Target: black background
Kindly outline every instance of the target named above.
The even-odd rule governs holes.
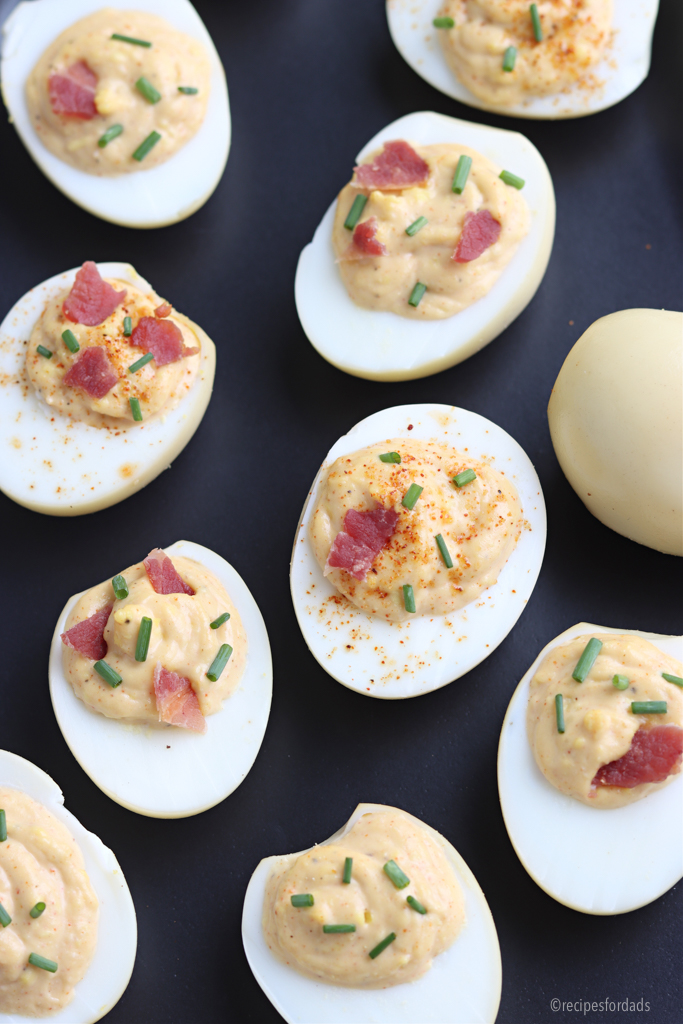
[[[68,519],[38,515],[0,496],[3,553],[2,744],[48,771],[63,789],[68,809],[116,852],[139,914],[139,947],[131,984],[106,1021],[132,1024],[276,1021],[281,1020],[253,978],[243,953],[240,932],[242,900],[251,873],[262,857],[302,849],[333,834],[360,800],[399,805],[445,833],[473,869],[489,901],[501,943],[504,975],[499,1023],[637,1020],[658,1024],[683,1020],[679,951],[681,886],[627,916],[592,917],[553,902],[526,874],[508,840],[498,805],[495,759],[499,732],[510,694],[542,646],[577,620],[664,633],[681,632],[680,562],[617,536],[590,515],[568,485],[555,459],[547,427],[546,405],[553,382],[570,347],[596,317],[633,306],[680,308],[680,1],[664,0],[655,35],[652,73],[636,93],[610,110],[571,122],[520,121],[479,112],[439,94],[412,72],[391,44],[382,0],[264,0],[254,3],[196,0],[226,68],[233,119],[233,142],[226,173],[210,201],[184,224],[147,232],[116,227],[90,216],[62,196],[34,165],[9,124],[0,125],[1,314],[36,283],[88,259],[131,261],[171,303],[202,325],[218,346],[218,365],[213,400],[194,438],[169,471],[125,502],[92,515]],[[365,698],[330,679],[309,653],[296,624],[289,595],[288,566],[293,536],[306,492],[328,448],[358,420],[388,405],[427,401],[460,405],[490,418],[514,436],[537,467],[549,510],[548,546],[538,585],[514,631],[484,663],[454,684],[416,700],[391,702]],[[358,380],[332,368],[311,348],[297,320],[292,289],[297,258],[338,189],[348,180],[355,154],[375,132],[401,115],[424,108],[522,132],[540,149],[554,178],[558,211],[556,240],[548,271],[532,303],[496,341],[458,367],[423,380],[385,384]],[[229,560],[245,579],[265,616],[274,658],[274,705],[261,751],[247,779],[225,802],[195,818],[167,821],[137,816],[109,800],[80,769],[57,728],[48,693],[47,662],[52,629],[66,598],[181,537],[207,545]],[[552,1013],[550,999],[648,1000],[647,1014]]]

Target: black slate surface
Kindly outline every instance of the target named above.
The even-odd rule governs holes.
[[[0,222],[2,262],[0,315],[33,285],[86,259],[131,261],[173,304],[201,324],[219,346],[214,399],[196,435],[168,472],[125,502],[93,515],[69,519],[36,515],[0,495],[2,531],[2,745],[49,771],[64,791],[67,807],[117,853],[139,914],[139,948],[130,987],[106,1019],[110,1024],[198,1024],[281,1020],[247,968],[240,937],[242,898],[251,873],[261,857],[307,847],[335,832],[360,800],[397,804],[444,832],[470,864],[487,896],[498,930],[504,964],[500,1024],[626,1020],[673,1024],[683,1019],[680,960],[681,886],[636,913],[604,918],[575,913],[552,900],[528,877],[510,845],[500,813],[496,782],[496,743],[510,694],[541,646],[577,620],[669,633],[681,632],[680,562],[613,534],[589,514],[566,482],[552,451],[545,410],[555,376],[574,341],[598,316],[633,306],[680,308],[680,2],[662,0],[650,77],[631,97],[608,111],[576,121],[532,122],[492,116],[461,105],[432,89],[408,68],[390,42],[382,0],[266,0],[255,4],[196,0],[227,69],[234,133],[226,175],[206,206],[183,224],[141,233],[101,222],[70,203],[44,178],[7,122],[0,125]],[[308,487],[329,446],[356,421],[388,405],[427,401],[462,405],[496,421],[522,444],[538,470],[549,510],[548,548],[538,584],[518,625],[489,659],[457,683],[414,701],[370,700],[337,684],[314,662],[298,630],[289,595],[288,566],[293,534]],[[559,207],[555,245],[546,276],[529,307],[496,341],[458,367],[416,382],[385,384],[357,380],[330,367],[309,345],[295,315],[293,280],[298,254],[350,171],[355,154],[378,129],[402,115],[422,108],[523,131],[543,153],[553,177]],[[275,663],[271,719],[259,757],[242,786],[222,804],[197,817],[169,822],[136,816],[106,798],[75,762],[56,725],[47,689],[47,656],[54,623],[67,596],[109,577],[150,550],[184,537],[215,549],[241,572],[265,616]],[[648,1002],[643,1012],[552,1012],[550,999]]]

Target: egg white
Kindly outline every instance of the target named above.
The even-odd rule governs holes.
[[[402,117],[382,129],[357,155],[356,163],[388,141],[402,139],[420,145],[452,143],[470,146],[501,167],[525,179],[523,194],[531,213],[530,231],[488,294],[454,316],[441,320],[417,321],[384,311],[369,310],[356,305],[348,294],[337,269],[331,236],[337,200],[330,205],[313,238],[300,254],[295,281],[295,296],[299,319],[311,343],[326,360],[349,374],[373,380],[409,380],[433,374],[466,359],[499,335],[530,302],[544,275],[553,245],[555,222],[555,199],[550,173],[538,150],[521,134],[423,111]]]
[[[224,171],[230,146],[231,122],[226,80],[220,58],[206,28],[189,0],[24,0],[13,11],[3,26],[1,73],[3,98],[15,127],[31,156],[52,183],[73,201],[97,217],[129,227],[152,228],[175,223],[188,217],[203,205],[214,191]],[[211,90],[205,120],[194,137],[166,162],[156,167],[110,177],[100,177],[78,170],[58,158],[45,147],[32,126],[25,95],[25,82],[46,47],[73,23],[105,7],[127,10],[140,10],[163,17],[177,29],[199,40],[206,49],[211,67]]]
[[[93,959],[85,976],[75,987],[73,1000],[58,1013],[48,1019],[56,1024],[93,1024],[107,1014],[118,1001],[127,987],[133,969],[137,945],[137,926],[135,909],[125,878],[113,852],[103,844],[99,838],[87,830],[64,806],[64,795],[52,778],[32,763],[11,752],[0,750],[0,785],[20,790],[47,808],[74,836],[83,855],[87,874],[99,901],[98,939]],[[24,1015],[0,1013],[0,1024],[18,1024],[27,1020]]]
[[[200,423],[210,400],[215,370],[215,345],[202,330],[200,367],[188,394],[168,413],[137,425],[124,420],[119,433],[80,422],[73,423],[42,401],[27,378],[25,369],[26,343],[47,302],[74,283],[77,267],[35,286],[10,310],[0,327],[0,435],[4,440],[0,471],[0,489],[17,503],[45,514],[71,516],[96,511],[116,503],[133,494],[159,475],[186,446]],[[100,274],[129,282],[144,291],[152,287],[127,263],[98,263]]]
[[[243,945],[249,965],[263,991],[289,1024],[365,1024],[390,1021],[394,1024],[482,1024],[495,1021],[501,996],[501,959],[496,929],[486,900],[473,873],[459,854],[445,837],[412,815],[408,815],[441,846],[461,886],[464,898],[466,921],[454,944],[434,959],[431,968],[421,979],[380,990],[352,989],[315,981],[283,963],[269,950],[261,925],[266,884],[272,867],[280,857],[269,857],[261,861],[251,878],[245,898],[242,922]],[[385,804],[358,804],[347,824],[326,842],[330,843],[346,835],[363,814],[374,811],[397,810]]]
[[[577,84],[560,93],[541,97],[531,97],[522,103],[510,106],[491,105],[473,95],[456,77],[445,58],[439,37],[440,31],[431,24],[443,5],[441,0],[387,0],[387,17],[391,36],[398,50],[413,70],[431,85],[447,95],[469,106],[510,116],[534,119],[561,119],[585,116],[615,105],[633,92],[648,75],[650,64],[652,37],[660,0],[617,0],[614,4],[612,41],[601,61],[591,70],[591,74],[603,87],[584,91]]]
[[[65,630],[66,618],[81,594],[71,597],[60,615],[52,641],[49,666],[50,693],[57,722],[71,751],[95,784],[114,801],[137,813],[160,818],[178,818],[197,814],[224,800],[246,777],[259,751],[267,727],[272,693],[272,666],[268,634],[256,602],[239,574],[218,554],[193,542],[179,541],[164,549],[168,555],[192,558],[212,572],[224,586],[239,613],[247,638],[247,661],[242,679],[219,713],[207,717],[207,733],[200,735],[179,727],[159,727],[127,723],[93,712],[76,696],[63,671],[61,633]],[[121,571],[121,566],[112,567],[112,576]]]
[[[374,414],[357,424],[332,447],[313,483],[298,526],[292,554],[290,583],[295,612],[306,643],[325,671],[342,684],[365,695],[388,699],[413,697],[435,690],[464,675],[491,654],[507,635],[523,611],[539,573],[545,549],[546,517],[541,485],[530,460],[515,440],[498,426],[478,414],[455,407],[437,404],[395,406]],[[466,448],[473,459],[490,457],[494,468],[505,473],[518,490],[526,527],[495,585],[483,591],[477,600],[445,616],[416,616],[403,622],[390,622],[370,616],[342,598],[340,602],[329,599],[341,596],[317,563],[309,537],[309,522],[317,504],[322,475],[336,458],[393,437],[432,440],[462,450]]]
[[[548,651],[581,635],[592,633],[626,633],[644,638],[664,653],[681,659],[683,638],[581,623],[560,634],[542,650],[513,693],[503,724],[498,753],[498,780],[501,808],[510,839],[523,866],[539,886],[558,902],[586,914],[607,915],[625,913],[650,903],[672,887],[683,875],[683,820],[680,812],[683,799],[683,776],[679,776],[667,786],[628,806],[603,810],[590,807],[562,793],[550,784],[537,766],[525,730],[530,681]]]

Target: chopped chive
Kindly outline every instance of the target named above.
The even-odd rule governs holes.
[[[346,857],[345,860],[342,882],[345,884],[350,884],[352,876],[353,857]]]
[[[453,563],[445,541],[442,535],[438,534],[435,538],[444,563],[447,568],[453,568]]]
[[[0,924],[4,929],[11,923],[12,919],[2,904],[0,904]]]
[[[349,230],[353,230],[355,227],[360,217],[367,202],[368,197],[359,193],[355,198],[344,223],[344,227]]]
[[[428,224],[427,217],[421,216],[417,219],[405,229],[405,233],[410,236],[414,236],[418,232],[425,226]]]
[[[123,600],[129,596],[129,589],[126,581],[123,575],[117,575],[112,580],[112,585],[115,596],[117,600]]]
[[[80,351],[80,346],[75,336],[71,330],[67,329],[62,334],[62,338],[68,349],[73,353]]]
[[[502,68],[503,72],[512,72],[515,66],[517,51],[516,47],[510,45],[506,50],[503,57]]]
[[[323,932],[326,934],[338,934],[351,933],[356,931],[356,926],[351,924],[338,924],[336,925],[323,925]]]
[[[110,38],[114,40],[125,42],[130,44],[148,48],[149,48],[153,45],[150,41],[141,40],[133,37],[129,37],[115,32]]]
[[[453,479],[453,483],[459,488],[471,482],[476,479],[476,475],[475,471],[471,469],[467,469],[456,475]]]
[[[193,95],[197,94],[199,90],[195,87],[185,86],[178,86],[178,92],[187,95]]]
[[[37,350],[38,354],[48,359],[50,359],[53,353],[43,345],[38,345]]]
[[[114,124],[98,139],[98,148],[104,148],[114,139],[123,133],[123,126],[120,124]]]
[[[374,959],[382,953],[396,938],[396,933],[391,932],[379,943],[368,954],[370,958]]]
[[[314,905],[314,898],[312,894],[296,894],[291,896],[291,905],[296,908],[309,907]]]
[[[407,896],[406,901],[412,909],[423,915],[427,913],[427,909],[416,899],[412,896]]]
[[[46,904],[43,901],[36,903],[29,913],[31,918],[35,919],[42,915],[46,908]]]
[[[122,682],[122,677],[110,666],[103,660],[100,660],[95,662],[93,667],[105,682],[113,688],[118,687]]]
[[[146,662],[152,630],[153,621],[150,617],[144,616],[141,620],[138,633],[135,654],[135,658],[136,662]]]
[[[211,682],[216,682],[224,670],[234,649],[228,644],[222,644],[206,675]]]
[[[217,629],[224,623],[230,619],[230,612],[224,612],[209,624],[211,629]]]
[[[123,322],[123,332],[124,336],[129,337],[132,333],[132,318],[129,316],[125,316]]]
[[[532,3],[530,6],[530,13],[535,41],[540,42],[543,38],[543,33],[538,8],[536,3]]]
[[[5,810],[0,810],[0,842],[5,842],[7,839],[6,814]]]
[[[662,677],[667,681],[671,683],[680,687],[683,687],[683,678],[678,676],[663,672]]]
[[[504,183],[520,190],[524,187],[525,180],[509,171],[504,170],[500,173],[499,177]]]
[[[444,16],[434,18],[432,23],[434,27],[441,29],[452,29],[455,25],[454,19],[452,17]]]
[[[379,455],[379,460],[385,463],[396,464],[401,464],[401,455],[397,452],[387,452]]]
[[[427,289],[427,286],[423,283],[418,281],[413,288],[407,303],[416,308],[419,304]]]
[[[615,674],[612,680],[613,686],[618,690],[622,691],[628,688],[629,684],[629,679],[623,675]]]
[[[563,703],[563,697],[560,693],[555,696],[555,705],[557,729],[558,733],[564,734],[565,730],[565,725]]]
[[[34,953],[31,953],[27,961],[32,965],[55,974],[58,969],[58,963]]]
[[[472,158],[463,154],[459,158],[452,184],[452,191],[457,194],[462,194],[466,184],[470,171],[472,163]]]
[[[575,668],[572,674],[572,678],[578,682],[583,683],[588,675],[603,645],[601,641],[593,636],[587,643]]]
[[[150,151],[160,140],[162,136],[157,131],[152,131],[134,152],[131,157],[139,162],[143,160]]]
[[[141,369],[146,365],[153,360],[154,356],[153,352],[148,352],[135,362],[128,367],[129,373],[134,373]]]
[[[400,868],[394,860],[390,860],[384,864],[383,869],[388,878],[389,878],[397,889],[402,889],[410,884],[410,880]]]
[[[132,397],[129,399],[129,403],[133,418],[133,420],[140,423],[143,419],[139,401],[137,398]]]
[[[405,611],[411,613],[415,613],[416,609],[414,593],[412,585],[407,584],[402,586]]]
[[[159,102],[161,98],[161,95],[158,91],[146,77],[142,76],[135,82],[135,86],[138,91],[146,100],[152,104]]]
[[[412,510],[414,507],[424,488],[412,482],[409,488],[402,500],[402,505],[407,509]]]
[[[667,714],[667,701],[635,701],[631,703],[631,709],[633,714]]]

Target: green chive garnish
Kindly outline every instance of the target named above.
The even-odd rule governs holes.
[[[126,581],[123,575],[117,575],[112,580],[112,585],[115,596],[117,600],[123,600],[129,596],[129,589]]]
[[[109,142],[116,138],[123,133],[123,126],[120,124],[114,124],[98,139],[98,147],[103,148],[107,146]]]
[[[417,900],[412,896],[407,896],[406,901],[412,909],[423,915],[427,913],[426,908]]]
[[[8,926],[11,923],[12,919],[2,904],[0,904],[0,924],[4,928]]]
[[[667,681],[671,683],[680,687],[683,687],[683,678],[678,676],[663,672],[662,677]]]
[[[150,151],[160,140],[162,136],[157,131],[152,131],[134,152],[131,157],[139,162],[143,160]]]
[[[516,47],[510,46],[505,51],[502,64],[502,70],[505,72],[512,72],[515,66],[517,51]]]
[[[417,219],[405,229],[405,233],[410,236],[414,236],[418,232],[425,226],[428,224],[428,220],[423,216],[421,216]]]
[[[35,919],[42,915],[46,908],[46,904],[43,902],[38,902],[29,912],[31,918]]]
[[[667,701],[635,701],[631,703],[631,709],[633,714],[667,714]]]
[[[438,534],[435,539],[445,565],[449,569],[453,567],[453,563],[444,539],[442,535]]]
[[[414,507],[424,488],[412,482],[409,488],[402,500],[402,505],[407,509],[412,510]]]
[[[524,187],[525,180],[509,171],[504,170],[500,173],[499,177],[504,183],[520,190]]]
[[[352,876],[353,857],[345,858],[344,870],[342,880],[343,884],[350,884]]]
[[[385,463],[396,464],[401,464],[401,455],[397,452],[388,452],[379,455],[379,460]]]
[[[6,814],[5,810],[0,810],[0,842],[5,842],[7,839]]]
[[[360,217],[367,202],[368,197],[359,193],[355,198],[344,223],[344,227],[349,230],[353,230],[355,227]]]
[[[153,45],[150,41],[146,41],[116,33],[111,36],[111,40],[116,40],[143,47],[149,48]]]
[[[397,889],[402,889],[410,884],[410,880],[400,868],[394,860],[390,860],[384,864],[383,869],[388,878],[389,878]]]
[[[530,13],[535,41],[540,42],[543,38],[543,33],[538,8],[536,3],[532,3],[530,6]]]
[[[415,613],[416,609],[414,593],[412,585],[407,584],[402,586],[405,611],[411,613]]]
[[[351,933],[356,931],[356,926],[351,924],[339,924],[337,925],[323,925],[323,932],[326,934],[336,934]]]
[[[135,362],[128,367],[129,373],[135,373],[146,365],[153,360],[154,356],[153,352],[148,352]]]
[[[142,76],[135,82],[135,86],[140,94],[150,103],[154,104],[160,101],[161,95],[158,91],[146,77]]]
[[[124,336],[129,337],[132,333],[132,318],[129,316],[125,316],[123,322],[123,332]]]
[[[628,688],[629,684],[629,679],[623,675],[615,674],[612,680],[613,686],[618,690],[622,691]]]
[[[80,350],[80,346],[75,336],[71,330],[67,329],[62,333],[62,337],[67,347],[73,354]]]
[[[222,644],[206,675],[211,682],[216,682],[224,670],[234,649],[228,644]]]
[[[558,733],[565,733],[565,726],[563,704],[563,697],[560,693],[555,696],[555,705],[557,729]]]
[[[396,938],[396,934],[392,932],[388,935],[376,946],[369,953],[370,958],[374,959],[384,951]]]
[[[467,469],[456,475],[453,479],[453,483],[459,488],[471,482],[476,479],[476,473],[471,469]]]
[[[440,29],[452,29],[455,25],[454,19],[451,17],[445,16],[443,17],[438,17],[433,19],[433,26]]]
[[[185,86],[178,86],[178,92],[187,95],[193,95],[197,94],[199,90],[195,87]]]
[[[588,675],[603,645],[599,639],[593,637],[588,641],[572,674],[572,678],[578,682],[583,683]]]
[[[136,662],[146,662],[151,635],[153,621],[150,617],[144,616],[141,620],[138,633],[135,654],[135,658]]]
[[[95,662],[93,667],[105,682],[113,688],[118,687],[122,682],[122,677],[110,666],[103,660],[100,660]]]
[[[50,359],[53,353],[48,349],[42,345],[38,345],[37,350],[38,354],[48,359]]]
[[[314,898],[312,894],[296,894],[291,896],[291,902],[292,906],[298,908],[314,906]]]
[[[55,974],[58,969],[58,964],[53,961],[34,953],[31,953],[27,961],[32,965]]]
[[[217,629],[224,623],[230,619],[230,613],[224,612],[209,624],[211,629]]]
[[[418,306],[428,287],[423,283],[418,281],[413,288],[407,303],[414,307]]]
[[[452,184],[452,191],[457,194],[462,194],[466,184],[470,171],[472,163],[472,158],[466,155],[461,155],[458,162]]]
[[[134,421],[141,422],[143,419],[139,401],[137,398],[132,397],[128,399]]]

